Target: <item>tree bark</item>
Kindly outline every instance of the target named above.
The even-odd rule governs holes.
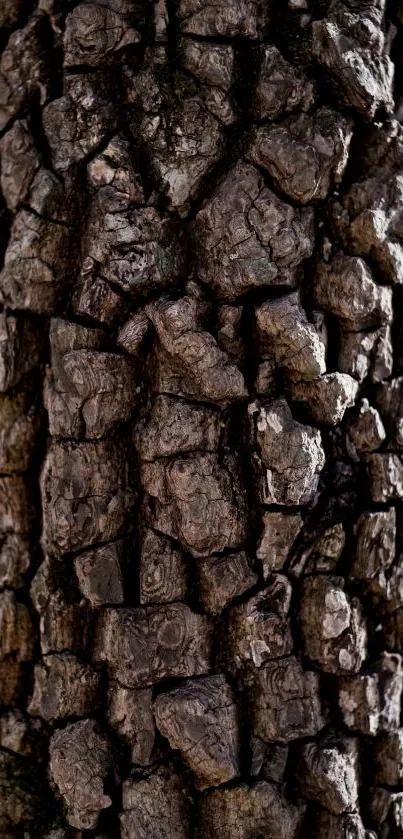
[[[401,722],[403,631],[403,172],[402,85],[403,3],[380,0],[133,0],[0,0],[1,309],[0,314],[0,832],[2,839],[371,839],[403,838],[403,728]]]

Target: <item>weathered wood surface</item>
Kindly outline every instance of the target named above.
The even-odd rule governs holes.
[[[26,0],[0,1],[0,839],[403,839],[403,293],[403,0]]]

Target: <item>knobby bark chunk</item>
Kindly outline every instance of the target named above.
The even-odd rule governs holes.
[[[200,811],[201,820],[197,832],[198,837],[206,836],[210,839],[217,839],[221,836],[225,839],[246,839],[251,830],[257,835],[262,835],[271,839],[277,836],[281,839],[291,839],[297,834],[302,822],[304,807],[300,801],[296,805],[286,800],[279,789],[274,785],[260,780],[255,786],[250,787],[243,785],[224,790],[216,790],[205,795],[201,802]]]
[[[128,485],[127,466],[122,469],[121,459],[123,452],[112,443],[102,441],[94,443],[88,442],[81,444],[69,442],[64,443],[53,441],[49,450],[41,478],[44,512],[44,522],[43,543],[50,554],[57,556],[77,548],[112,539],[118,535],[124,523],[127,512],[133,502],[133,496]]]
[[[249,149],[249,157],[251,161],[267,170],[276,185],[285,196],[304,206],[316,201],[325,199],[333,186],[339,184],[348,159],[348,150],[352,134],[352,123],[327,107],[322,107],[314,115],[302,114],[297,117],[288,117],[277,125],[267,125],[257,128],[253,133]]]
[[[120,609],[107,608],[99,617],[94,650],[95,660],[107,662],[110,675],[126,687],[133,688],[143,687],[168,677],[187,677],[199,675],[208,672],[211,643],[211,627],[206,618],[191,611],[185,604],[176,603],[163,606],[152,606],[136,609]]]
[[[250,708],[254,734],[263,740],[284,743],[303,737],[314,736],[326,722],[322,712],[319,676],[313,671],[303,669],[295,657],[291,656],[270,662],[258,669],[249,671],[247,682],[248,703]]]
[[[94,829],[97,825],[100,812],[111,805],[111,798],[104,793],[104,784],[108,773],[111,769],[112,759],[111,747],[105,735],[100,731],[93,720],[87,719],[67,726],[55,732],[50,741],[50,769],[52,777],[68,807],[67,817],[70,824],[79,829]]]
[[[162,771],[140,780],[128,780],[123,783],[123,794],[122,799],[123,811],[120,817],[121,832],[123,839],[146,839],[151,835],[159,839],[189,839],[190,831],[190,804],[187,792],[178,776],[173,771],[169,774]]]
[[[252,403],[248,409],[255,427],[256,440],[259,451],[256,458],[259,470],[262,474],[260,481],[262,503],[288,506],[305,504],[311,500],[317,488],[320,473],[325,461],[320,432],[309,426],[302,425],[294,420],[289,407],[285,399],[280,399],[259,407],[257,403]]]
[[[173,748],[179,749],[195,776],[196,788],[201,789],[226,783],[239,775],[239,743],[237,711],[232,693],[223,676],[211,676],[192,682],[188,682],[166,694],[160,694],[155,703],[155,714],[157,727],[168,740]]]
[[[247,501],[238,465],[231,455],[222,464],[216,454],[197,454],[157,461],[142,467],[142,481],[150,500],[148,517],[156,529],[176,539],[196,557],[207,556],[227,549],[240,547],[245,539],[247,530]]]
[[[257,169],[240,161],[233,167],[217,189],[213,196],[199,212],[194,224],[195,240],[198,256],[198,275],[201,281],[212,287],[218,298],[230,303],[252,288],[266,288],[272,286],[292,286],[296,285],[297,267],[302,260],[311,255],[313,247],[313,212],[309,209],[298,210],[291,207],[265,186],[264,181]]]
[[[108,723],[130,750],[130,758],[132,763],[146,766],[152,763],[152,755],[155,737],[155,724],[152,706],[152,690],[147,688],[135,690],[124,687],[111,680],[108,687],[108,702],[106,718]]]

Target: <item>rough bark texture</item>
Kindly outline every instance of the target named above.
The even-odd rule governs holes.
[[[403,270],[403,2],[397,0],[66,0],[0,0],[0,839],[403,839]]]

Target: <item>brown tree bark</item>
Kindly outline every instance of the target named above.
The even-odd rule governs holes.
[[[0,837],[12,839],[403,839],[403,729],[401,722],[403,631],[403,178],[402,79],[403,7],[401,0],[151,0],[0,0],[1,309],[0,314]]]

